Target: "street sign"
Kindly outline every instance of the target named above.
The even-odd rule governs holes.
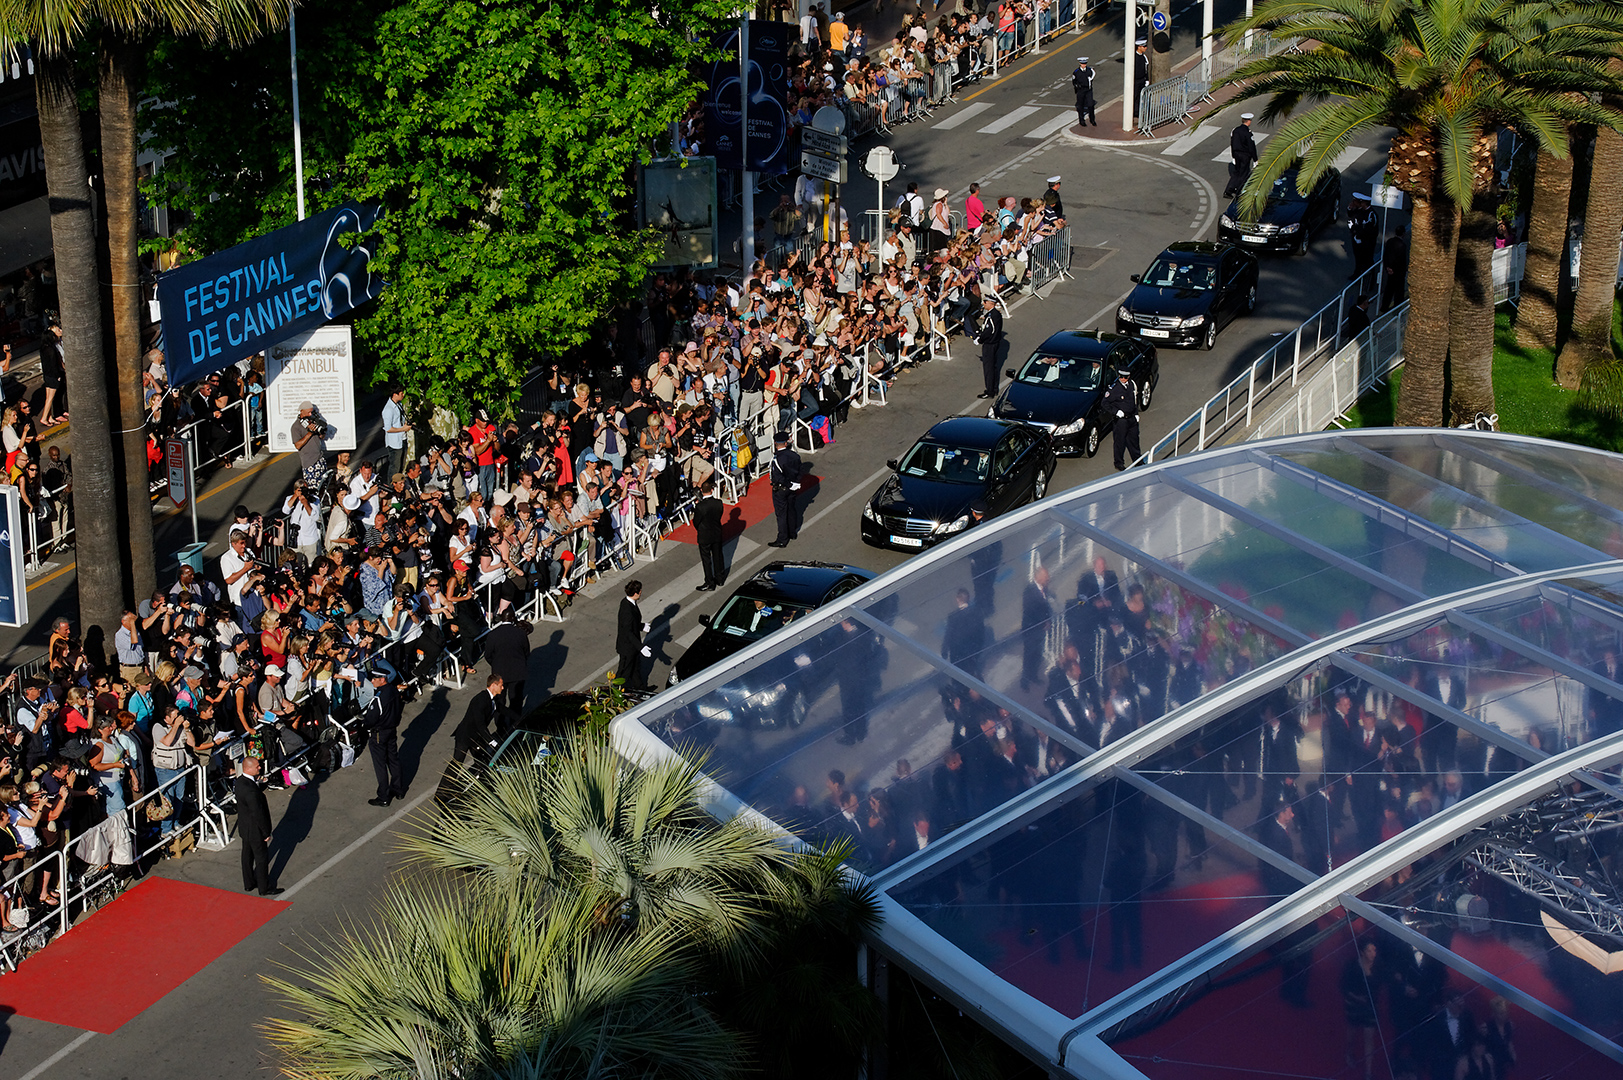
[[[848,168],[845,160],[826,157],[813,153],[802,152],[801,171],[808,176],[837,183],[846,183],[848,178]]]
[[[887,146],[877,146],[870,150],[865,160],[865,166],[870,175],[882,184],[891,180],[899,173],[900,167],[891,148]]]
[[[165,442],[165,459],[170,497],[177,509],[185,509],[189,502],[192,490],[192,476],[189,449],[187,440],[180,438],[167,438]]]
[[[847,141],[844,136],[825,132],[809,127],[802,127],[801,132],[801,140],[803,149],[833,156],[844,156],[847,151]]]
[[[1168,26],[1168,18],[1166,13],[1161,11],[1156,11],[1152,16],[1151,22],[1154,29],[1159,32],[1165,32]]]
[[[831,106],[822,106],[813,116],[811,126],[816,129],[830,134],[839,135],[845,133],[846,121],[844,113],[838,108]]]

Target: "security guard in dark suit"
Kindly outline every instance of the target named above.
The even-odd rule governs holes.
[[[769,468],[769,479],[778,531],[776,539],[768,544],[772,547],[782,548],[798,536],[803,508],[801,499],[803,466],[801,458],[789,445],[789,434],[780,430],[774,438],[775,452]]]
[[[1241,113],[1241,122],[1231,131],[1231,157],[1230,176],[1224,197],[1234,198],[1239,195],[1258,157],[1257,149],[1250,125],[1255,116],[1251,113]]]
[[[1367,195],[1360,193],[1354,195],[1349,205],[1348,222],[1355,265],[1350,279],[1367,272],[1374,264],[1379,230],[1378,220]]]
[[[998,360],[1004,335],[1002,314],[998,309],[997,298],[991,294],[983,295],[983,307],[976,330],[976,341],[980,344],[985,390],[977,396],[990,399],[996,395],[998,387]]]
[[[1089,57],[1083,56],[1077,59],[1078,66],[1072,73],[1071,78],[1075,95],[1079,126],[1097,126],[1093,86],[1095,72],[1089,64]]]
[[[1126,369],[1119,372],[1118,381],[1107,390],[1102,403],[1103,416],[1113,419],[1113,457],[1116,470],[1121,471],[1140,456],[1139,439],[1139,418],[1137,392]]]
[[[369,747],[377,781],[377,796],[367,802],[372,806],[387,807],[394,800],[404,797],[406,789],[398,753],[397,735],[403,704],[397,687],[391,683],[389,672],[377,667],[368,674],[375,692],[362,717],[362,723],[369,733]]]
[[[262,763],[259,757],[251,755],[244,759],[233,784],[237,813],[237,830],[242,843],[241,863],[245,891],[256,891],[263,896],[276,895],[283,892],[270,881],[268,846],[273,831],[267,802],[260,783]]]
[[[1134,71],[1134,80],[1132,104],[1134,117],[1138,115],[1143,88],[1149,84],[1149,67],[1147,55],[1147,39],[1140,38],[1135,40]]]

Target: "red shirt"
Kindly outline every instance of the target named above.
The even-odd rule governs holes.
[[[495,464],[495,457],[497,445],[493,437],[496,430],[494,423],[487,424],[476,421],[467,429],[471,437],[475,448],[480,447],[488,438],[492,441],[482,450],[477,451],[476,464],[482,466]]]

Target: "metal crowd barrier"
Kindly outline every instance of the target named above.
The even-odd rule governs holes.
[[[1301,39],[1295,37],[1279,38],[1258,34],[1251,36],[1249,42],[1216,51],[1211,57],[1202,58],[1190,71],[1146,86],[1141,90],[1138,109],[1138,132],[1148,138],[1156,126],[1172,121],[1185,121],[1199,104],[1210,99],[1212,87],[1250,60],[1300,49]]]

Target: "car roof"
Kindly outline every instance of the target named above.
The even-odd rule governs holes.
[[[920,440],[970,449],[992,449],[1012,428],[1023,426],[1012,422],[984,417],[961,416],[944,419],[933,426]]]
[[[1041,343],[1034,352],[1042,352],[1055,355],[1091,358],[1104,358],[1115,344],[1129,339],[1108,331],[1076,329],[1057,332]]]
[[[866,580],[874,576],[872,572],[845,564],[812,562],[773,562],[761,569],[737,590],[737,594],[753,599],[781,600],[806,606],[815,606],[821,603],[828,590],[845,577],[854,575]]]
[[[1192,261],[1204,261],[1217,258],[1226,251],[1234,250],[1233,245],[1207,241],[1186,241],[1171,244],[1161,253],[1160,258],[1190,259]]]

